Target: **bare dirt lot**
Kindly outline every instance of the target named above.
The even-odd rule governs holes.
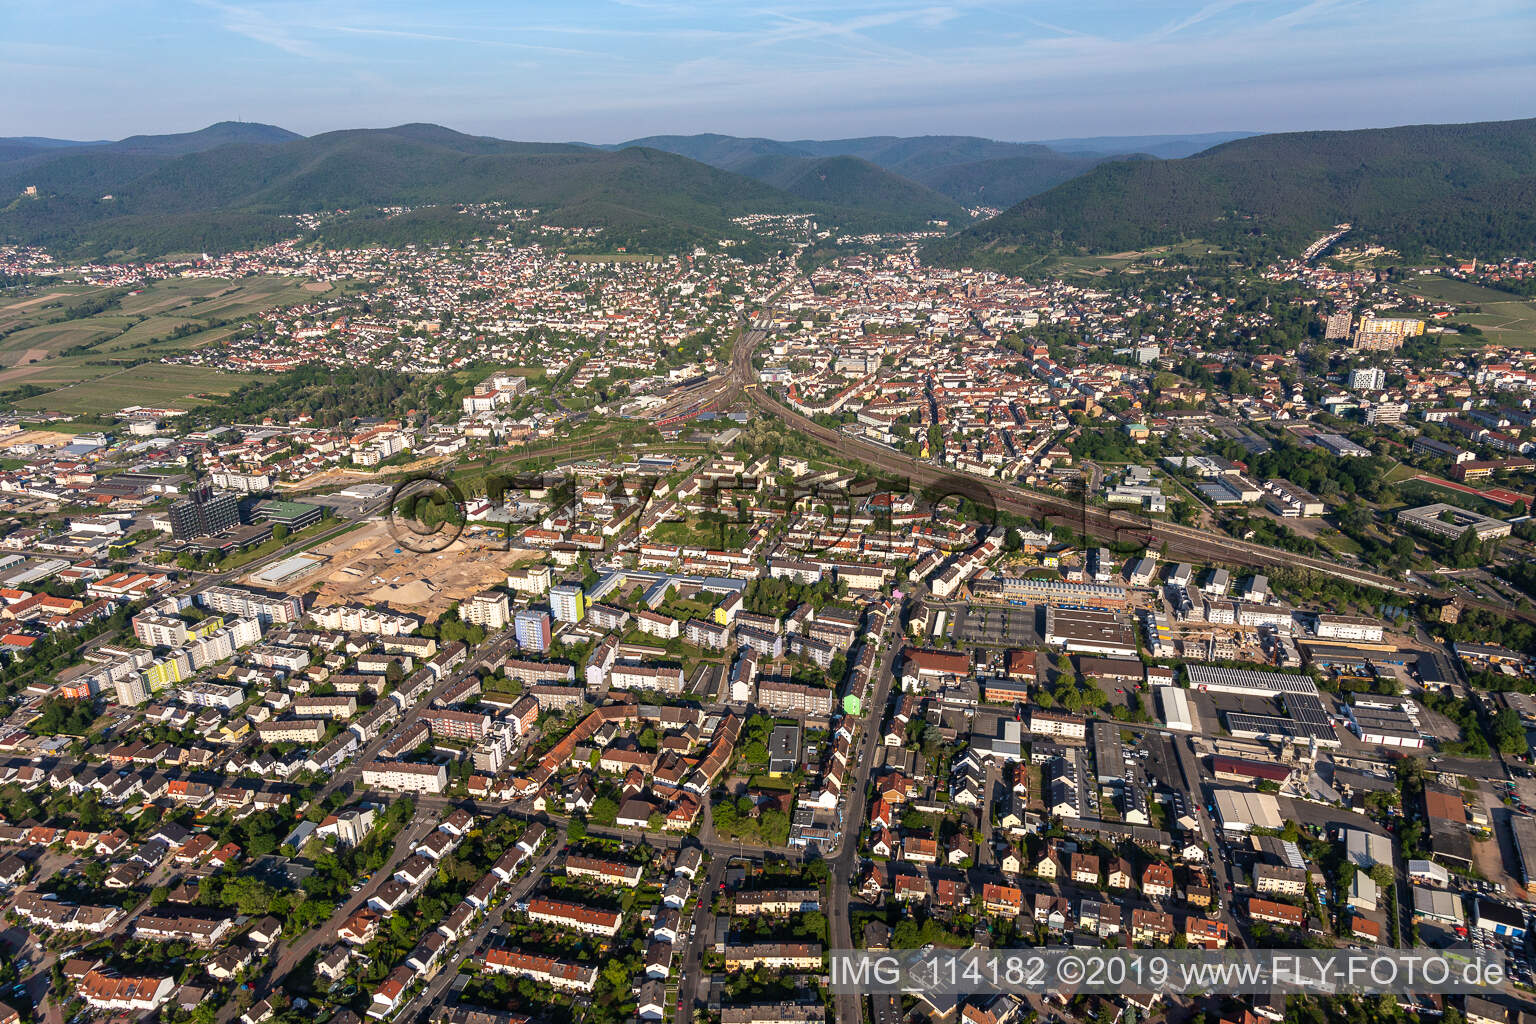
[[[1499,804],[1496,810],[1491,811],[1490,821],[1495,823],[1494,836],[1486,838],[1474,835],[1471,843],[1475,867],[1482,877],[1512,893],[1523,894],[1527,891],[1521,884],[1518,874],[1520,861],[1507,822],[1509,811]]]
[[[311,553],[327,557],[327,564],[316,572],[295,580],[286,590],[296,595],[316,591],[314,607],[353,603],[386,607],[434,620],[452,604],[504,581],[508,569],[517,563],[539,557],[540,552],[520,549],[504,550],[498,543],[459,539],[441,552],[423,554],[400,549],[384,521],[371,523],[313,549]]]
[[[44,430],[25,430],[0,438],[0,450],[4,450],[14,446],[33,444],[52,447],[67,445],[74,441],[74,435],[60,432]]]
[[[17,365],[39,362],[47,358],[51,354],[49,350],[44,348],[31,348],[21,352],[18,356],[16,360]]]
[[[381,475],[370,471],[350,470],[332,468],[294,481],[284,481],[277,484],[280,490],[298,492],[306,491],[322,487],[344,486],[352,483],[381,481]],[[451,460],[445,456],[435,456],[415,460],[389,469],[388,475],[422,472]]]

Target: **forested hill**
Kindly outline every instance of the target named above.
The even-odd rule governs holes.
[[[0,242],[43,244],[66,256],[229,250],[295,234],[291,214],[351,210],[354,217],[328,227],[352,241],[467,238],[487,230],[484,221],[455,213],[458,205],[492,202],[540,210],[546,222],[602,229],[603,244],[664,252],[744,232],[730,218],[748,213],[807,213],[843,230],[907,230],[938,220],[965,223],[959,204],[995,206],[1028,195],[999,216],[932,244],[926,252],[939,261],[1019,269],[1042,255],[1135,252],[1192,240],[1262,258],[1293,254],[1338,222],[1351,222],[1361,239],[1380,241],[1412,259],[1433,251],[1482,256],[1529,251],[1536,238],[1536,119],[1510,122],[1256,136],[1232,141],[1182,159],[1066,154],[1045,147],[958,136],[790,142],[711,136],[652,140],[702,158],[641,146],[600,147],[504,141],[421,124],[302,137],[269,125],[224,123],[197,132],[76,145],[42,139],[0,140]],[[405,219],[381,211],[401,206],[419,208]]]
[[[872,186],[868,194],[903,195],[921,207],[932,207],[929,190],[963,206],[1008,206],[1087,171],[1105,159],[1140,152],[1133,148],[1101,152],[1081,150],[1066,153],[1042,144],[1005,142],[971,136],[883,136],[834,140],[783,141],[709,134],[689,136],[654,136],[606,148],[641,146],[668,151],[784,187],[783,180],[797,173],[817,173],[832,158],[850,158],[888,173],[877,180],[867,168],[861,172],[865,182],[856,183],[851,173],[828,175],[829,183],[848,183],[849,188],[824,194],[828,202],[859,202],[862,183]],[[1150,137],[1156,145],[1177,145],[1164,137]],[[1068,140],[1080,145],[1094,140]],[[1105,139],[1104,143],[1132,141]]]
[[[882,228],[920,227],[932,213],[891,193],[854,208],[814,202],[750,178],[646,147],[612,151],[577,145],[522,143],[465,135],[432,125],[406,125],[391,129],[343,131],[264,144],[243,142],[177,154],[148,144],[66,147],[0,163],[0,196],[19,197],[0,207],[0,240],[47,245],[71,254],[224,250],[271,240],[294,232],[288,213],[494,202],[539,209],[556,224],[602,228],[618,245],[676,247],[740,232],[729,218],[745,213],[808,212],[832,220]],[[37,188],[37,198],[20,197],[30,185]]]
[[[1360,234],[1413,256],[1429,252],[1493,254],[1530,250],[1536,243],[1536,118],[1518,121],[1269,135],[1240,139],[1180,160],[1112,162],[1022,202],[996,217],[930,247],[930,256],[951,263],[977,263],[1006,269],[1021,266],[1047,252],[1102,254],[1137,251],[1194,239],[1263,256],[1296,252],[1335,223],[1350,222]]]
[[[86,142],[40,137],[22,137],[0,138],[0,163],[21,159],[55,157],[75,151],[88,149],[97,153],[124,152],[170,156],[186,154],[237,143],[267,144],[288,141],[300,138],[298,134],[276,126],[249,122],[220,122],[196,131],[161,135],[137,135],[115,141]]]
[[[997,208],[1008,207],[1079,176],[1106,160],[1117,159],[1148,159],[1136,156],[1110,157],[1056,153],[1040,147],[1041,152],[978,161],[937,168],[923,173],[922,180],[933,189],[969,207],[982,206]]]
[[[944,220],[953,223],[969,223],[969,217],[958,203],[925,186],[885,170],[865,160],[852,156],[808,157],[764,155],[747,162],[738,169],[740,173],[811,202],[858,210],[900,212],[915,221]]]

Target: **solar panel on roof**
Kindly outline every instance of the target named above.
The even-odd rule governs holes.
[[[1286,717],[1237,713],[1227,713],[1228,728],[1235,734],[1270,735],[1287,737],[1293,739],[1313,739],[1337,742],[1337,738],[1331,725],[1302,721]]]
[[[1276,693],[1316,695],[1317,686],[1309,676],[1241,669],[1202,664],[1192,664],[1186,666],[1190,681],[1195,686],[1220,689],[1229,688]]]
[[[1285,707],[1291,718],[1301,723],[1331,730],[1331,721],[1322,702],[1317,697],[1306,694],[1286,694],[1284,698]]]

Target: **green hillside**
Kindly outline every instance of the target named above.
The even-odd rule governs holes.
[[[84,142],[40,137],[22,137],[0,138],[0,162],[54,156],[81,151],[151,154],[166,156],[182,155],[237,143],[269,144],[289,141],[300,138],[298,134],[276,126],[249,122],[220,122],[193,132],[158,135],[138,135],[115,141]]]
[[[676,153],[727,170],[745,174],[799,194],[820,196],[829,202],[859,203],[858,188],[872,184],[878,194],[904,195],[894,182],[881,180],[864,171],[869,180],[861,183],[850,171],[832,176],[831,181],[849,181],[852,190],[839,195],[804,181],[802,190],[790,187],[800,181],[799,174],[817,159],[840,157],[863,161],[924,190],[905,193],[905,200],[931,205],[931,198],[918,199],[930,190],[962,206],[1007,206],[1082,174],[1109,157],[1103,152],[1064,153],[1043,144],[1003,142],[974,136],[882,136],[833,140],[781,141],[710,134],[691,136],[655,136],[612,147],[646,146]],[[958,219],[952,210],[940,219]]]
[[[272,125],[249,122],[226,122],[217,123],[193,132],[161,135],[140,135],[105,144],[103,148],[128,152],[155,153],[166,155],[182,155],[234,144],[270,144],[286,142],[302,138],[297,133]]]
[[[806,157],[813,154],[795,144],[760,138],[745,138],[708,133],[690,136],[654,136],[636,139],[613,146],[600,147],[605,149],[650,148],[673,153],[726,170],[737,170],[744,164],[761,157],[772,156]]]
[[[919,180],[941,194],[948,196],[968,207],[985,206],[1006,208],[1077,177],[1110,158],[1095,156],[1076,156],[1058,153],[1039,147],[1041,152],[1035,154],[989,159],[937,168],[919,175]]]
[[[776,155],[765,155],[742,164],[737,172],[814,203],[868,212],[920,222],[943,219],[957,224],[968,219],[963,209],[952,200],[925,186],[885,170],[865,160],[849,156],[817,158]]]
[[[1339,132],[1311,132],[1244,138],[1180,160],[1111,162],[1016,205],[999,216],[930,247],[931,257],[953,263],[978,263],[1005,268],[1023,266],[1043,253],[1094,254],[1141,251],[1194,239],[1264,257],[1294,253],[1335,223],[1350,222],[1363,238],[1377,240],[1410,256],[1441,251],[1483,255],[1528,249],[1536,239],[1536,120]]]
[[[629,243],[664,237],[669,244],[734,233],[729,216],[750,211],[787,212],[805,205],[796,198],[752,180],[667,153],[643,149],[612,152],[571,145],[526,144],[460,135],[434,126],[408,125],[397,129],[346,131],[266,145],[238,144],[170,157],[94,146],[0,165],[0,194],[18,194],[28,185],[38,186],[39,198],[17,200],[0,210],[0,239],[54,246],[73,254],[131,250],[143,253],[237,247],[293,233],[282,214],[401,205],[500,202],[558,212],[561,222],[617,229]]]
[[[342,131],[266,144],[238,143],[174,155],[110,145],[53,150],[27,159],[0,163],[0,195],[17,195],[34,184],[40,195],[0,206],[0,240],[48,245],[70,254],[219,250],[261,243],[295,231],[286,214],[341,210],[357,211],[343,233],[352,239],[379,229],[395,238],[409,222],[386,225],[368,212],[381,207],[500,203],[541,210],[554,223],[605,229],[605,242],[666,250],[742,232],[729,219],[748,212],[809,212],[829,221],[862,227],[918,227],[931,217],[956,215],[957,207],[929,191],[866,165],[832,164],[818,171],[808,166],[787,191],[671,153],[640,147],[610,150],[578,145],[523,143],[464,135],[433,125],[406,125],[391,129]],[[415,220],[439,236],[477,233],[447,223],[447,214]]]
[[[983,160],[1032,155],[1045,148],[1033,144],[1004,142],[973,136],[878,136],[872,137],[824,141],[801,140],[790,144],[812,155],[827,156],[838,155],[858,157],[898,174],[920,180],[923,174],[937,169]]]
[[[1190,156],[1219,144],[1260,134],[1252,131],[1227,131],[1178,135],[1101,136],[1082,138],[1042,140],[1040,144],[1060,153],[1101,156],[1140,153],[1164,159],[1176,159]]]

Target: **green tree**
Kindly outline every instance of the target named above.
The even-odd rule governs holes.
[[[605,795],[597,797],[594,801],[590,815],[590,820],[602,825],[611,826],[615,824],[619,808],[616,800],[611,797]]]
[[[1506,754],[1521,754],[1527,750],[1525,731],[1517,712],[1510,708],[1505,708],[1500,710],[1493,720],[1492,735],[1495,745],[1500,752]]]

